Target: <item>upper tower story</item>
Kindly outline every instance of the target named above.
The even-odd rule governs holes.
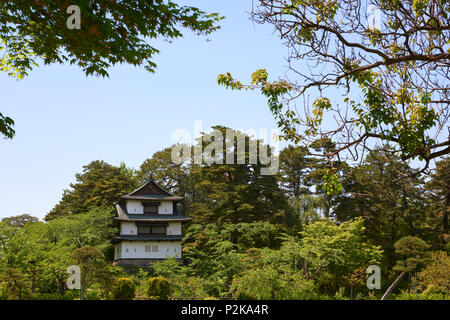
[[[183,200],[183,197],[176,196],[163,189],[151,178],[141,186],[128,194],[121,196],[119,200],[116,204],[116,220],[121,221],[145,221],[149,222],[156,221],[173,221],[186,222],[192,219],[183,216],[177,204]]]

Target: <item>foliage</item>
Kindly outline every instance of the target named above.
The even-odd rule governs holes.
[[[418,286],[425,291],[429,290],[435,293],[440,293],[444,297],[450,293],[450,257],[446,252],[442,251],[439,251],[431,253],[431,263],[427,264],[423,270],[417,274]]]
[[[7,116],[4,116],[1,112],[0,115],[0,134],[2,134],[3,135],[5,139],[12,139],[15,134],[15,129],[14,131],[13,127],[15,123],[13,119]]]
[[[147,293],[149,298],[155,297],[156,299],[161,300],[167,300],[170,296],[172,292],[171,291],[171,287],[170,283],[166,278],[162,277],[153,277],[148,280],[148,288]]]
[[[1,262],[8,266],[22,266],[26,256],[30,249],[27,246],[26,232],[10,225],[10,224],[6,222],[0,221],[0,254],[2,258]]]
[[[450,300],[450,296],[448,294],[444,295],[440,293],[433,292],[433,290],[427,290],[416,295],[411,295],[409,291],[408,290],[404,290],[397,294],[393,294],[391,297],[392,300]]]
[[[159,37],[170,38],[178,38],[182,36],[180,26],[201,34],[209,34],[218,29],[216,23],[221,19],[216,13],[208,14],[194,7],[180,6],[173,2],[152,2],[136,4],[132,1],[117,2],[113,1],[103,1],[99,3],[87,1],[77,1],[81,11],[82,28],[74,30],[67,27],[66,23],[69,16],[66,12],[68,4],[61,1],[50,3],[22,3],[18,1],[2,2],[2,11],[0,23],[0,37],[3,42],[2,48],[7,54],[2,58],[0,66],[2,70],[13,76],[20,78],[26,75],[36,63],[36,58],[42,58],[45,64],[66,62],[80,66],[87,75],[92,74],[107,76],[106,68],[117,63],[126,63],[134,65],[144,64],[147,71],[154,71],[153,55],[159,51],[148,44],[146,40]]]
[[[33,296],[33,300],[72,300],[70,296],[64,295],[62,295],[58,293],[38,293]]]
[[[137,187],[137,180],[133,171],[128,168],[123,164],[119,167],[111,165],[103,161],[94,161],[83,167],[83,173],[78,173],[75,175],[76,183],[69,184],[71,189],[64,190],[62,198],[58,204],[46,215],[45,220],[48,221],[58,216],[78,214],[87,212],[91,207],[101,207],[108,209],[112,212],[114,202],[122,195],[132,191]]]
[[[248,135],[236,130],[221,126],[215,126],[212,133],[203,133],[202,138],[194,147],[203,153],[203,162],[199,164],[193,164],[191,171],[193,192],[192,197],[192,207],[190,215],[195,223],[219,223],[217,224],[262,221],[269,221],[273,223],[282,222],[287,203],[274,175],[261,175],[261,170],[266,167],[261,162],[261,157],[254,159],[255,155],[251,151],[268,157],[272,156],[272,150],[261,140],[257,140]],[[227,165],[230,161],[234,165]]]
[[[428,257],[426,250],[430,247],[422,239],[415,237],[411,236],[407,236],[400,239],[394,245],[396,253],[401,257],[394,268],[395,270],[409,272],[413,270],[421,264],[425,262]]]
[[[81,273],[81,300],[84,300],[85,289],[103,275],[107,269],[107,265],[103,255],[99,249],[93,247],[87,246],[75,249],[72,253],[72,257],[76,263],[80,267]]]
[[[18,228],[22,228],[28,223],[34,223],[39,221],[39,219],[28,214],[23,214],[21,215],[8,217],[2,218],[2,220],[1,221],[6,223],[10,225],[11,226]]]
[[[450,147],[446,133],[441,132],[449,118],[448,71],[449,5],[448,1],[375,1],[371,2],[347,0],[339,1],[277,1],[261,0],[251,13],[251,19],[257,23],[272,25],[289,50],[289,69],[285,76],[275,81],[269,80],[267,69],[259,69],[252,74],[250,83],[246,85],[236,79],[229,73],[218,75],[218,83],[234,90],[259,90],[267,99],[269,108],[282,132],[285,139],[307,147],[318,140],[326,138],[333,140],[337,147],[323,155],[330,165],[337,159],[362,160],[365,151],[376,145],[391,143],[402,160],[415,159],[424,160],[422,171],[429,167],[430,160],[449,153]],[[305,101],[305,108],[298,108],[299,99]],[[342,99],[336,92],[344,92]],[[338,188],[339,182],[330,180]]]
[[[279,300],[290,299],[314,299],[317,293],[313,281],[306,281],[302,275],[298,273],[282,272],[276,270],[273,266],[268,265],[257,269],[251,269],[246,271],[240,276],[234,279],[230,289],[234,297],[240,299],[273,299]]]
[[[95,246],[102,250],[106,249],[109,245],[109,243],[116,231],[113,225],[113,215],[110,210],[105,208],[91,207],[91,209],[85,213],[82,213],[74,215],[64,216],[58,219],[49,221],[49,226],[56,237],[60,237],[62,244],[75,248],[86,246]]]
[[[450,181],[450,157],[446,157],[436,162],[436,171],[431,175],[431,179],[426,183],[425,187],[428,193],[430,202],[430,206],[429,210],[433,212],[435,217],[433,223],[434,230],[438,230],[441,235],[439,241],[440,239],[441,244],[445,244],[447,236],[449,238],[449,224],[450,202],[450,184],[447,182]]]
[[[147,160],[138,173],[122,164],[120,168],[100,162],[91,163],[74,188],[70,200],[64,198],[65,209],[43,222],[26,214],[5,218],[0,223],[0,275],[7,274],[8,282],[0,281],[0,299],[16,298],[39,299],[79,299],[81,294],[87,299],[112,299],[116,279],[131,277],[138,298],[161,299],[184,297],[204,298],[209,297],[263,299],[379,299],[382,291],[369,292],[365,285],[367,267],[375,263],[382,268],[383,290],[397,277],[385,294],[385,298],[399,285],[394,300],[411,298],[411,285],[418,290],[412,298],[429,299],[446,298],[449,269],[445,248],[447,234],[444,229],[447,209],[447,157],[437,164],[435,172],[427,181],[419,175],[411,176],[413,169],[403,162],[388,145],[366,155],[364,163],[353,165],[335,161],[335,172],[342,178],[343,192],[338,195],[328,194],[324,185],[325,162],[313,154],[336,148],[327,138],[307,150],[300,147],[288,147],[282,157],[280,174],[265,180],[245,165],[229,166],[217,162],[200,166],[187,162],[181,167],[174,167],[166,149]],[[171,177],[166,181],[173,192],[186,192],[189,211],[195,222],[185,226],[182,260],[171,257],[133,275],[125,274],[121,268],[111,266],[110,242],[115,233],[111,206],[94,195],[100,193],[112,198],[123,194],[136,186],[136,181],[146,178],[150,172],[163,181],[165,172]],[[67,266],[77,263],[82,269],[82,290],[66,290]],[[24,289],[20,294],[8,284],[15,281]],[[158,276],[154,283],[150,294],[148,276]],[[193,206],[205,210],[194,213]]]
[[[359,267],[379,263],[382,253],[381,248],[373,245],[365,241],[364,236],[364,220],[360,218],[350,221],[344,222],[339,225],[329,220],[317,221],[306,226],[304,231],[301,232],[302,237],[299,243],[297,252],[302,258],[300,263],[305,275],[306,279],[314,278],[324,269],[334,272],[338,276],[352,271]],[[287,242],[286,245],[291,242]]]
[[[30,283],[26,276],[16,269],[11,267],[6,267],[0,275],[0,298],[4,298],[8,300],[21,300],[30,298],[31,292],[31,288]]]
[[[122,1],[108,0],[97,2],[82,0],[76,2],[81,14],[81,24],[79,29],[69,29],[67,23],[70,16],[66,12],[71,4],[65,1],[60,0],[51,2],[45,1],[1,1],[0,18],[0,70],[17,79],[23,79],[41,60],[44,64],[61,63],[74,64],[82,68],[86,75],[108,76],[107,69],[114,65],[125,63],[137,66],[143,65],[148,72],[155,72],[154,54],[160,53],[158,49],[148,44],[148,40],[160,38],[173,39],[182,37],[181,29],[186,29],[201,34],[207,35],[219,29],[218,22],[224,18],[215,13],[210,14],[191,6],[181,6],[172,1],[164,1],[138,2],[130,0]],[[15,132],[12,128],[14,121],[0,113],[0,134],[11,139]]]
[[[174,163],[172,160],[172,151],[176,146],[172,146],[154,153],[151,158],[145,160],[141,165],[137,173],[137,177],[142,184],[151,176],[163,189],[169,192],[185,198],[182,202],[183,207],[182,212],[187,215],[189,215],[191,201],[190,196],[193,192],[190,173],[192,163]],[[192,147],[186,147],[191,151]]]
[[[387,269],[391,269],[394,265],[396,260],[394,244],[399,238],[410,235],[419,235],[429,243],[436,243],[441,236],[432,227],[435,219],[433,211],[428,209],[427,198],[424,191],[424,180],[418,176],[411,177],[413,170],[410,166],[396,156],[392,148],[385,146],[368,153],[363,163],[354,167],[349,175],[344,179],[343,184],[344,189],[341,195],[334,199],[335,208],[334,213],[336,218],[340,221],[345,221],[357,217],[364,217],[367,237],[371,239],[373,243],[382,247],[385,253],[385,261]]]
[[[135,284],[132,279],[126,278],[119,278],[114,281],[114,283],[111,294],[114,300],[132,300],[135,296]]]

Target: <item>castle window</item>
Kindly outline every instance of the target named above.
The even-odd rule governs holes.
[[[151,245],[145,245],[145,252],[151,252]]]
[[[167,224],[145,224],[143,225],[138,225],[137,227],[138,235],[166,235]]]
[[[158,214],[159,203],[143,203],[143,206],[144,214],[154,215]]]
[[[158,252],[158,245],[152,245],[152,252]]]

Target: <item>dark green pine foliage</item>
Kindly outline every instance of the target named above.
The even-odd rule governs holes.
[[[450,157],[446,157],[441,160],[436,162],[436,167],[435,172],[431,175],[431,179],[426,183],[425,187],[427,191],[427,195],[429,200],[429,209],[432,213],[433,221],[431,222],[433,229],[438,237],[437,242],[438,247],[442,248],[445,244],[450,252],[450,232],[449,225],[450,203]]]
[[[308,175],[310,161],[307,156],[309,151],[303,147],[297,147],[290,145],[280,152],[280,169],[278,177],[281,184],[282,189],[288,196],[292,198],[300,196],[300,194],[311,193],[305,180],[307,173]]]
[[[309,169],[304,179],[305,186],[313,187],[314,194],[322,200],[321,209],[323,216],[327,218],[331,217],[333,203],[340,191],[336,189],[330,189],[331,185],[337,185],[337,184],[329,182],[324,178],[328,175],[340,177],[345,176],[349,169],[347,163],[340,161],[332,161],[330,162],[327,155],[334,152],[336,149],[336,145],[328,138],[321,138],[312,143],[308,151],[308,167]]]
[[[263,144],[240,132],[230,129],[236,136],[245,139],[245,151],[242,164],[237,163],[238,154],[237,149],[238,141],[235,137],[233,144],[226,145],[226,127],[218,126],[212,128],[222,134],[219,143],[221,151],[216,154],[212,153],[212,157],[222,158],[223,163],[214,163],[208,164],[203,161],[202,165],[193,164],[191,174],[193,187],[192,196],[192,216],[195,223],[216,223],[220,224],[259,221],[282,222],[287,203],[286,198],[278,184],[275,175],[261,175],[261,168],[268,166],[261,164],[259,156],[257,163],[250,163],[249,150],[250,143],[258,142],[258,151]],[[203,152],[215,139],[212,134],[204,134],[202,148]],[[234,165],[226,164],[226,152],[233,153]]]
[[[418,235],[427,241],[434,236],[428,222],[429,216],[426,207],[426,201],[423,186],[423,179],[418,176],[412,176],[414,170],[392,153],[392,149],[386,146],[369,153],[362,164],[354,168],[343,184],[344,190],[336,200],[335,216],[340,221],[345,221],[357,217],[364,217],[367,236],[377,245],[381,245],[385,252],[387,264],[391,269],[395,263],[395,252],[394,243],[402,237]]]
[[[75,174],[76,182],[70,184],[70,189],[64,190],[62,198],[58,204],[46,215],[45,220],[50,220],[62,216],[72,214],[86,213],[92,207],[102,207],[114,210],[113,204],[123,195],[135,189],[138,185],[138,183],[134,170],[127,168],[123,163],[120,167],[111,165],[103,161],[94,161],[83,167],[83,173]]]

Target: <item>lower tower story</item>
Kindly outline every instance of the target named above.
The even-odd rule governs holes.
[[[148,268],[153,263],[164,260],[170,257],[175,257],[176,260],[181,262],[181,241],[123,241],[115,244],[114,260],[113,265],[116,266],[136,268]]]

